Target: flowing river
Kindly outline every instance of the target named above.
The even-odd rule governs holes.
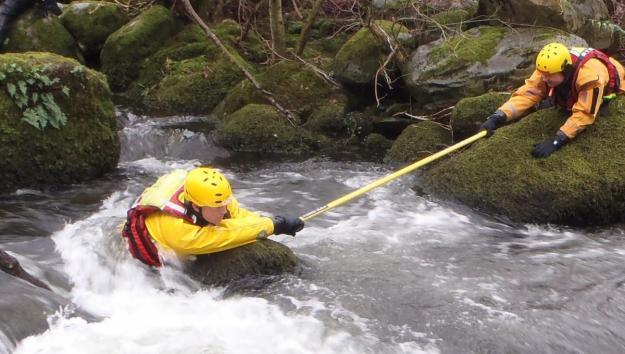
[[[229,177],[240,202],[247,208],[273,214],[301,215],[391,172],[389,166],[368,162],[349,162],[330,158],[295,159],[231,156],[212,142],[209,121],[196,117],[142,118],[120,111],[122,154],[118,170],[102,178],[52,191],[21,190],[0,199],[0,247],[19,259],[25,269],[53,286],[56,296],[0,272],[0,353],[485,353],[622,353],[625,349],[625,225],[589,230],[537,225],[506,224],[462,206],[443,203],[422,193],[418,174],[409,175],[310,221],[298,237],[280,236],[272,238],[289,246],[301,260],[301,270],[239,292],[199,285],[174,266],[152,272],[131,259],[119,235],[118,225],[124,220],[126,210],[143,189],[169,170],[203,164],[218,166]]]

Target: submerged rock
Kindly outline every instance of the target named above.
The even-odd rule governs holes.
[[[70,33],[56,16],[52,16],[42,17],[37,14],[37,9],[31,9],[22,14],[11,24],[7,39],[2,49],[3,52],[26,52],[30,51],[45,52],[49,52],[76,59],[81,62],[85,62],[75,40]]]
[[[101,74],[86,68],[74,60],[49,53],[0,54],[0,78],[5,90],[0,91],[0,143],[0,178],[3,182],[0,186],[0,193],[6,193],[16,188],[48,186],[79,181],[95,177],[116,168],[120,151],[114,107],[105,77]]]
[[[194,278],[208,285],[228,285],[242,279],[261,276],[276,275],[294,271],[298,263],[297,258],[291,250],[281,243],[266,239],[229,250],[221,252],[198,256],[196,261],[189,264],[189,271]]]
[[[463,97],[480,95],[488,90],[504,90],[511,86],[519,86],[532,72],[536,55],[543,46],[551,42],[557,41],[569,46],[587,46],[586,42],[577,36],[550,29],[530,28],[511,28],[482,26],[478,28],[474,28],[446,40],[442,39],[420,47],[411,54],[410,61],[402,70],[407,85],[414,99],[422,104],[449,99],[459,99]]]
[[[621,97],[610,104],[610,114],[598,118],[597,122],[572,141],[545,159],[534,159],[530,154],[534,144],[553,136],[567,117],[556,109],[545,109],[532,114],[515,123],[498,129],[491,138],[479,141],[466,151],[445,160],[426,172],[424,182],[426,189],[440,197],[459,201],[487,213],[504,216],[513,221],[537,223],[554,223],[578,226],[599,225],[625,220],[625,176],[621,167],[625,165],[625,146],[622,142],[625,131],[625,97]]]
[[[413,162],[419,159],[426,157],[443,149],[451,142],[450,132],[437,123],[429,121],[425,121],[410,125],[405,129],[395,141],[383,160],[387,162]]]

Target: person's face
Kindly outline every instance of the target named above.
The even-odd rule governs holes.
[[[227,206],[213,207],[199,207],[193,204],[193,208],[197,211],[201,212],[201,214],[204,219],[212,224],[217,225],[222,221],[227,211]]]
[[[540,73],[542,77],[543,82],[544,82],[550,87],[555,87],[561,84],[564,80],[564,74],[561,72],[551,74],[544,72],[541,71]]]

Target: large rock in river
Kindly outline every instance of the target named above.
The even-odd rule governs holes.
[[[57,17],[52,15],[46,17],[42,17],[38,14],[36,9],[31,9],[22,14],[11,24],[7,39],[2,50],[4,52],[25,52],[29,51],[50,52],[76,59],[82,62],[85,62],[75,40]]]
[[[230,285],[234,282],[255,277],[281,274],[294,271],[298,263],[297,258],[289,248],[278,242],[266,239],[226,251],[198,256],[196,261],[189,264],[190,272],[194,278],[208,285]]]
[[[522,84],[524,79],[532,73],[536,55],[543,46],[551,42],[557,41],[569,46],[587,46],[586,42],[577,36],[554,30],[535,28],[510,28],[482,26],[468,30],[459,35],[446,39],[442,39],[420,47],[412,53],[408,64],[402,69],[405,81],[413,97],[421,104],[449,99],[455,100],[468,96],[474,96],[484,93],[489,89],[496,90],[503,90]]]
[[[119,157],[119,145],[114,107],[105,77],[98,72],[88,69],[74,60],[48,53],[0,54],[0,78],[4,89],[0,91],[0,164],[1,194],[22,187],[36,187],[75,182],[98,176],[115,168]]]
[[[553,223],[579,226],[598,225],[625,220],[625,198],[625,146],[622,142],[625,135],[625,96],[611,103],[610,114],[600,117],[597,122],[571,142],[545,159],[535,159],[530,154],[534,144],[553,136],[567,117],[556,109],[541,110],[526,117],[518,122],[498,129],[491,138],[479,141],[466,151],[445,160],[426,172],[424,180],[426,189],[443,198],[454,199],[487,213],[504,216],[513,221],[537,223]]]

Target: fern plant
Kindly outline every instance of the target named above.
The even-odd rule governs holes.
[[[70,88],[60,83],[60,78],[51,78],[44,73],[47,66],[32,68],[25,68],[14,63],[9,64],[5,64],[0,73],[0,81],[6,88],[8,95],[22,112],[22,120],[38,129],[42,130],[49,125],[57,129],[63,126],[67,123],[67,117],[55,100],[54,93],[59,91],[64,95],[70,97]]]

